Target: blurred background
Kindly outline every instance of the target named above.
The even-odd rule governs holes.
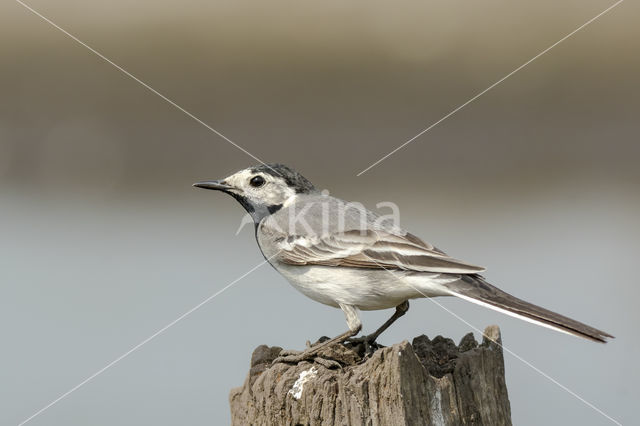
[[[458,258],[488,267],[487,278],[510,293],[608,331],[618,338],[603,346],[546,330],[458,300],[438,300],[478,328],[499,323],[507,347],[620,422],[633,423],[637,401],[638,299],[637,257],[640,250],[640,121],[640,34],[637,3],[625,2],[361,177],[358,172],[611,5],[613,1],[369,1],[341,2],[158,0],[154,1],[32,0],[28,4],[261,159],[287,163],[336,196],[374,207],[381,200],[398,203],[403,226]],[[222,177],[257,162],[13,1],[0,4],[0,263],[0,424],[17,424],[263,260],[249,226],[234,236],[244,212],[232,198],[191,188],[196,180]],[[244,381],[252,349],[262,343],[300,349],[307,340],[344,331],[343,313],[304,298],[270,268],[264,266],[30,422],[34,425],[208,425],[229,423],[227,394]],[[504,354],[514,425],[567,424],[605,425],[611,422],[512,356]],[[471,329],[428,300],[416,300],[409,314],[380,338],[387,345],[422,334],[450,336],[457,341]],[[391,312],[363,313],[365,332],[373,331]]]

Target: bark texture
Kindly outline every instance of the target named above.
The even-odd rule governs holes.
[[[271,365],[282,349],[278,347],[258,346],[252,355],[250,371],[243,386],[230,391],[232,425],[511,425],[509,403],[506,386],[500,332],[498,326],[488,326],[485,331],[482,344],[478,344],[471,333],[465,336],[458,346],[450,339],[439,336],[430,341],[425,335],[414,338],[412,343],[405,341],[389,347],[378,348],[371,356],[363,357],[363,348],[337,345],[321,354],[323,359],[331,359],[338,368],[327,368],[324,363],[304,362],[294,365],[282,363]]]

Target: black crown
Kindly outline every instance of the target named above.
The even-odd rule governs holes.
[[[262,164],[251,168],[251,173],[261,173],[268,174],[275,177],[279,177],[285,180],[286,184],[290,187],[295,189],[296,193],[309,193],[315,191],[315,187],[309,180],[293,169],[285,165],[276,163],[269,164]]]

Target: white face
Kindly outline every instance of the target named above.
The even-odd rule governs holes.
[[[249,200],[252,204],[264,206],[285,205],[295,197],[296,193],[294,189],[288,186],[283,178],[260,172],[256,173],[252,172],[251,169],[244,169],[224,179],[224,182],[233,187],[233,192]]]

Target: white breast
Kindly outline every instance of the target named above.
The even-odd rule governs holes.
[[[313,300],[330,306],[337,307],[341,304],[352,305],[362,310],[375,310],[393,308],[408,299],[449,295],[441,284],[454,281],[458,278],[441,274],[415,273],[395,270],[393,274],[385,270],[373,270],[369,269],[319,266],[294,266],[274,262],[274,267],[298,290]]]

